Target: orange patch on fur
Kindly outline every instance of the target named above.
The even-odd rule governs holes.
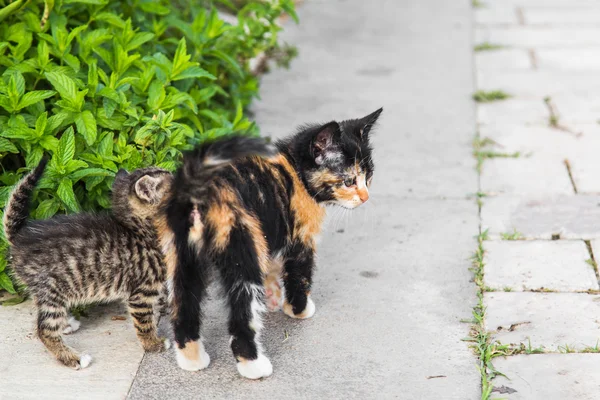
[[[198,342],[196,341],[191,341],[186,343],[184,348],[180,350],[181,354],[188,360],[193,361],[199,361],[199,354],[200,354]]]
[[[174,239],[174,233],[168,226],[166,216],[162,215],[153,222],[158,235],[167,269],[167,276],[169,279],[173,277],[177,261],[177,257]]]
[[[188,239],[189,243],[197,246],[201,245],[201,243],[203,236],[204,225],[203,224],[200,217],[201,217],[197,207],[195,205],[191,213],[192,225],[189,232]]]
[[[295,219],[293,237],[298,239],[303,243],[311,247],[315,247],[314,238],[320,231],[326,209],[317,203],[315,199],[310,196],[304,185],[300,180],[296,172],[289,162],[282,154],[272,157],[271,162],[283,166],[284,168],[292,178],[294,190],[290,203],[291,208],[295,215]]]
[[[241,214],[241,222],[248,230],[250,232],[257,256],[260,269],[263,273],[267,273],[269,268],[269,255],[268,246],[259,220],[254,216],[244,210]]]
[[[235,194],[228,189],[224,189],[219,192],[219,201],[211,206],[208,210],[207,215],[207,220],[215,231],[215,247],[221,251],[225,249],[229,242],[229,238],[231,230],[235,222],[235,217],[232,206],[238,202]]]

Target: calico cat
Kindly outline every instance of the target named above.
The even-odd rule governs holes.
[[[28,221],[30,199],[37,182],[41,178],[47,161],[43,161],[19,183],[13,192],[5,211],[4,226],[6,237],[11,245],[10,254],[12,269],[19,281],[26,285],[37,307],[37,334],[49,351],[63,364],[76,369],[85,368],[92,362],[88,354],[79,355],[62,341],[61,333],[70,334],[79,328],[79,322],[68,316],[67,309],[72,305],[121,299],[126,300],[141,344],[146,351],[161,351],[169,346],[169,342],[157,336],[153,312],[153,306],[166,278],[166,270],[154,223],[157,215],[169,193],[173,177],[169,172],[156,168],[147,168],[128,173],[122,170],[117,173],[112,189],[112,214],[79,214],[58,216],[47,220]]]
[[[294,136],[276,143],[276,152],[272,153],[267,145],[256,140],[233,138],[203,146],[184,156],[184,161],[175,178],[173,195],[166,210],[167,225],[162,232],[164,250],[168,249],[167,265],[171,287],[171,317],[176,344],[176,357],[180,367],[187,370],[199,370],[208,366],[210,359],[200,339],[201,317],[201,302],[205,298],[209,266],[216,269],[228,301],[230,344],[240,375],[254,380],[272,374],[272,366],[260,343],[261,314],[265,309],[265,279],[277,273],[283,282],[283,311],[292,318],[309,318],[315,313],[315,305],[310,297],[316,249],[315,238],[319,232],[325,213],[324,205],[331,204],[351,209],[367,202],[374,166],[371,156],[370,133],[382,110],[382,108],[363,118],[304,127]],[[250,145],[260,157],[239,157],[232,160],[232,155]],[[228,157],[219,156],[225,147],[228,151]]]

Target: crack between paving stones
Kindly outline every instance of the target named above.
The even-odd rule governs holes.
[[[564,164],[567,170],[568,175],[574,191],[576,195],[578,192],[578,191],[572,172],[572,170],[570,162],[568,159],[564,159]]]

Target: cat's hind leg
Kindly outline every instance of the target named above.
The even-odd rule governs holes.
[[[133,319],[134,324],[138,338],[144,350],[151,352],[158,352],[170,348],[170,343],[168,339],[158,337],[157,332],[156,321],[154,317],[154,306],[158,298],[160,290],[162,286],[153,285],[140,287],[129,297],[128,304],[128,310]]]
[[[62,330],[68,326],[67,313],[66,306],[57,298],[36,299],[38,311],[37,322],[37,333],[39,338],[49,351],[63,364],[76,370],[88,367],[92,360],[91,356],[87,354],[80,355],[64,343],[61,336]]]

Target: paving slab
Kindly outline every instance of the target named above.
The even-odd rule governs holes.
[[[499,125],[506,126],[517,126],[534,124],[537,125],[547,125],[548,121],[548,112],[542,98],[532,98],[528,99],[522,98],[510,98],[509,100],[487,103],[477,103],[478,125],[492,127]]]
[[[600,88],[600,84],[595,71],[579,71],[576,74],[570,71],[557,70],[553,71],[547,70],[513,70],[493,71],[477,70],[477,76],[480,90],[495,90],[500,89],[514,96],[532,99],[538,99],[543,101],[544,97],[549,96],[553,97],[564,94],[579,95],[585,95],[597,93]]]
[[[94,359],[88,368],[76,371],[59,364],[34,335],[35,313],[31,301],[14,306],[0,306],[0,350],[0,370],[1,382],[0,399],[30,400],[47,399],[123,399],[127,394],[144,353],[137,340],[132,321],[121,304],[104,305],[93,307],[88,318],[82,317],[80,330],[73,334],[64,337],[66,343],[79,351],[89,353]],[[125,320],[112,320],[113,316],[125,317]]]
[[[600,354],[545,354],[543,355],[521,355],[495,359],[494,366],[507,377],[499,376],[492,381],[495,389],[491,398],[496,399],[519,400],[547,400],[551,399],[588,400],[597,400],[600,387],[600,370],[598,366],[600,359]]]
[[[515,229],[529,239],[552,239],[555,234],[564,239],[589,239],[600,238],[600,195],[566,195],[562,196],[533,196],[527,197],[505,196],[487,197],[483,199],[484,205],[481,212],[482,230],[488,230],[491,238],[499,238],[501,233],[511,232]]]
[[[476,204],[465,196],[476,191],[477,183],[471,144],[475,132],[472,75],[471,10],[469,2],[381,0],[376,7],[362,0],[305,2],[298,10],[302,24],[285,26],[284,40],[299,47],[300,55],[287,70],[275,70],[263,78],[260,102],[253,107],[263,134],[281,137],[290,133],[298,123],[356,117],[385,106],[380,123],[373,136],[376,170],[369,203],[349,214],[334,210],[321,243],[313,293],[318,311],[311,320],[294,321],[279,313],[267,315],[263,343],[275,369],[272,376],[260,382],[250,382],[238,376],[228,344],[226,313],[215,298],[208,302],[204,338],[213,363],[203,372],[191,373],[178,369],[173,354],[146,355],[129,395],[130,399],[199,398],[395,398],[432,398],[471,399],[480,398],[480,378],[475,357],[462,338],[468,335],[468,325],[459,321],[470,316],[476,297],[468,268],[478,224]],[[348,12],[340,18],[341,5]],[[160,327],[168,331],[165,320]]]
[[[573,292],[599,289],[597,277],[592,266],[585,261],[591,259],[584,241],[523,241],[519,240],[509,241],[485,241],[485,285],[496,290],[504,290],[521,291],[545,289],[563,292]]]
[[[519,26],[508,29],[497,27],[478,27],[475,31],[475,43],[487,42],[504,45],[517,48],[533,48],[537,49],[552,48],[600,48],[600,27],[555,27]]]
[[[578,28],[591,25],[597,27],[600,23],[600,7],[596,6],[553,7],[524,7],[525,22],[529,25],[545,25],[554,27],[561,26],[574,26]],[[568,5],[566,1],[563,5]]]
[[[529,53],[526,49],[513,49],[508,48],[502,49],[476,52],[475,55],[476,66],[478,70],[488,71],[512,69],[522,70],[525,69],[532,69],[531,59]]]
[[[515,158],[493,158],[485,160],[482,169],[480,181],[482,192],[487,193],[525,196],[532,195],[549,195],[574,194],[574,189],[569,177],[568,171],[563,162],[555,159],[544,159],[541,155],[534,154],[529,156],[525,155]]]
[[[589,49],[544,49],[536,50],[537,64],[539,69],[578,71],[597,71],[600,67],[600,49],[596,48]],[[600,16],[600,9],[598,13]]]
[[[485,6],[476,8],[474,14],[476,24],[487,25],[516,25],[520,22],[517,17],[516,7],[491,7],[486,3]]]
[[[542,345],[546,351],[560,351],[569,348],[581,351],[587,347],[594,347],[600,339],[600,297],[583,293],[548,293],[526,292],[487,292],[484,297],[486,308],[486,329],[493,333],[493,338],[504,344],[530,344],[534,349]]]

